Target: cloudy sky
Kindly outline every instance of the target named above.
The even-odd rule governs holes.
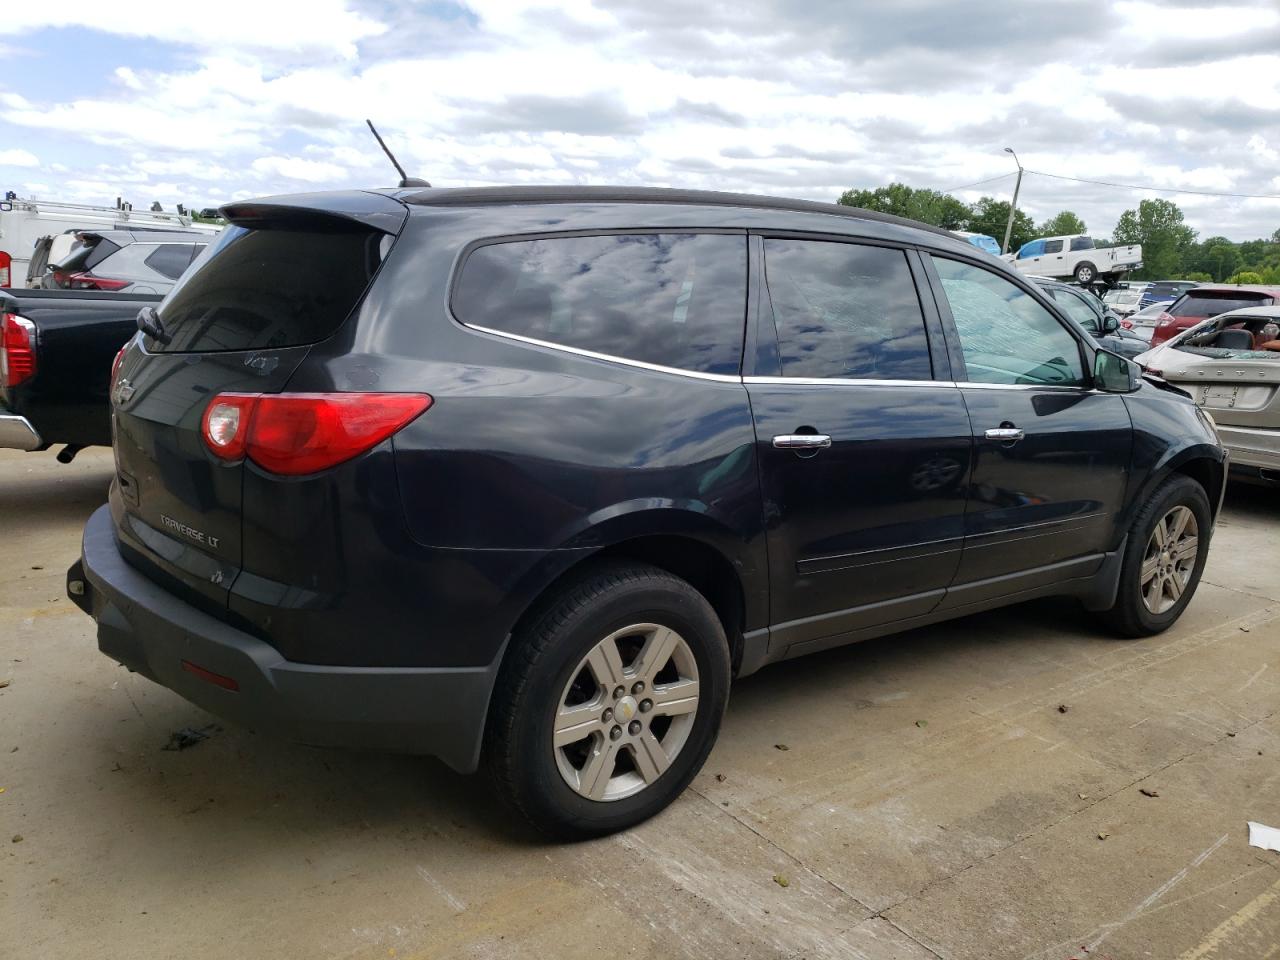
[[[895,181],[943,189],[1004,176],[980,187],[954,191],[966,200],[1012,192],[1013,146],[1027,169],[1079,178],[1238,194],[1280,195],[1280,2],[1269,0],[1223,4],[1090,0],[610,0],[414,2],[410,0],[220,0],[216,3],[62,1],[7,5],[0,27],[0,188],[51,200],[208,205],[263,194],[393,183],[393,175],[362,124],[371,115],[408,170],[439,185],[530,183],[625,183],[750,191],[831,201],[850,186],[873,187]],[[1119,214],[1145,197],[1166,196],[1180,204],[1202,236],[1267,237],[1280,226],[1280,201],[1139,192],[1027,175],[1020,204],[1038,220],[1067,207],[1079,213],[1097,236],[1109,234]]]

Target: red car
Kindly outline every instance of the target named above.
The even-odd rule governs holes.
[[[1235,285],[1203,285],[1190,290],[1178,297],[1158,319],[1152,333],[1151,344],[1155,346],[1206,319],[1228,311],[1247,307],[1280,305],[1280,287],[1275,286]]]

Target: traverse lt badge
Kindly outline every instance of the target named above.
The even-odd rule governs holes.
[[[166,515],[162,514],[160,518],[163,524],[170,529],[187,538],[205,545],[213,549],[217,548],[220,541],[219,537],[210,536],[201,531],[180,522]]]

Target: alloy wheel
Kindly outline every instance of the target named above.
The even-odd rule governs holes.
[[[1198,524],[1194,514],[1187,506],[1177,506],[1164,515],[1155,525],[1147,545],[1140,573],[1140,589],[1144,605],[1150,613],[1158,615],[1165,613],[1178,603],[1192,576],[1199,549]]]
[[[699,686],[697,663],[689,644],[675,631],[663,625],[642,622],[614,631],[597,643],[578,664],[559,697],[553,728],[553,748],[558,769],[566,783],[578,794],[596,801],[615,801],[634,795],[649,786],[666,771],[687,742],[698,710]]]

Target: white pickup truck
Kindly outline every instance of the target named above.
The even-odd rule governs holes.
[[[1035,239],[1023,245],[1016,254],[1006,254],[1003,258],[1020,271],[1028,274],[1058,278],[1073,278],[1077,283],[1088,285],[1101,280],[1110,284],[1143,266],[1141,245],[1130,245],[1098,248],[1091,237],[1079,235]]]

